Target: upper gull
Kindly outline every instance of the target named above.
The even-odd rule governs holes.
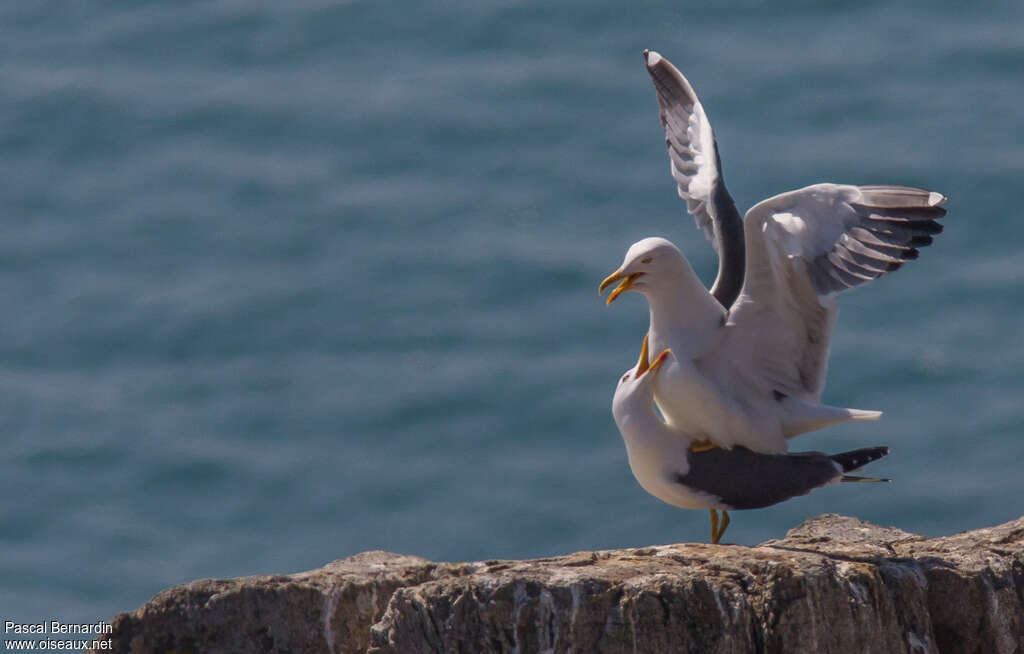
[[[662,238],[646,238],[630,246],[621,266],[600,284],[601,291],[618,282],[608,299],[609,304],[627,290],[640,292],[647,298],[650,311],[649,339],[651,351],[672,350],[673,356],[653,383],[656,402],[669,425],[711,445],[729,448],[739,445],[760,453],[785,453],[789,437],[843,421],[877,419],[881,412],[826,406],[819,401],[825,382],[829,341],[838,311],[837,294],[866,284],[912,261],[943,227],[935,220],[945,215],[943,194],[923,189],[889,185],[863,186],[822,183],[778,195],[755,204],[742,220],[725,186],[715,138],[704,110],[688,80],[666,59],[651,51],[644,52],[647,69],[654,83],[670,161],[670,171],[691,214],[711,240],[719,256],[719,273],[709,293],[676,246]]]

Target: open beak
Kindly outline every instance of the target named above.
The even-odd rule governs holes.
[[[617,281],[621,283],[612,291],[607,300],[606,304],[609,305],[620,295],[624,292],[633,288],[636,279],[643,275],[643,272],[638,272],[627,274],[623,273],[620,268],[603,280],[599,286],[599,293],[603,293],[606,288]]]
[[[638,378],[648,371],[649,367],[648,333],[644,335],[642,346],[636,370],[635,377]]]
[[[648,338],[649,334],[645,334],[634,378],[637,379],[648,373],[653,375],[661,367],[671,353],[670,349],[663,350],[653,362],[649,363],[649,351]]]
[[[657,372],[657,371],[667,359],[671,353],[671,349],[666,349],[660,353],[656,359],[650,364],[649,368],[648,373],[653,374]],[[646,346],[646,340],[645,343]]]

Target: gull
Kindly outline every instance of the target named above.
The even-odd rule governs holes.
[[[731,520],[727,511],[763,508],[809,492],[813,489],[842,482],[888,482],[888,479],[853,476],[846,474],[888,454],[887,447],[870,447],[833,455],[816,452],[777,454],[761,454],[738,445],[730,450],[715,448],[698,451],[691,449],[693,438],[665,423],[654,409],[654,380],[673,357],[671,350],[664,350],[648,365],[648,338],[645,336],[638,363],[620,378],[613,399],[613,415],[626,447],[629,464],[634,477],[645,491],[668,504],[687,509],[710,509],[711,543],[718,544]]]
[[[698,438],[696,447],[743,447],[766,454],[786,452],[788,438],[847,420],[876,420],[882,412],[829,406],[819,401],[825,382],[829,341],[838,311],[837,294],[864,285],[912,261],[943,227],[935,220],[945,215],[943,194],[904,186],[862,186],[822,183],[774,196],[755,204],[742,220],[725,186],[715,137],[703,108],[687,79],[666,59],[651,51],[644,51],[646,67],[654,82],[673,176],[679,194],[718,252],[720,270],[709,293],[677,247],[664,238],[646,238],[630,246],[621,266],[599,285],[600,292],[619,281],[607,300],[609,305],[626,290],[645,295],[650,309],[649,344],[653,351],[672,349],[673,360],[658,377],[654,389],[657,404],[668,424]]]

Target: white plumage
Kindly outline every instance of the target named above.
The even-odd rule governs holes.
[[[644,293],[650,305],[650,350],[672,349],[674,356],[654,382],[655,399],[668,424],[698,439],[728,448],[739,444],[761,453],[786,452],[786,438],[845,420],[877,420],[881,412],[827,406],[820,403],[826,375],[829,341],[838,310],[837,293],[869,282],[918,257],[918,247],[929,245],[941,226],[934,221],[944,215],[942,194],[908,187],[818,184],[772,197],[753,206],[742,221],[723,182],[717,148],[709,121],[690,84],[670,62],[653,52],[644,54],[655,86],[670,159],[670,171],[699,226],[708,234],[720,256],[719,276],[709,293],[678,249],[664,238],[647,238],[630,247],[621,267],[601,284],[601,290],[618,281],[609,303],[627,289]]]
[[[674,358],[669,350],[664,351],[648,366],[648,339],[644,338],[638,363],[621,377],[613,398],[613,415],[626,447],[630,468],[636,480],[646,492],[669,504],[686,509],[709,508],[711,519],[711,543],[718,543],[730,522],[728,511],[763,508],[809,492],[816,488],[845,481],[862,482],[888,481],[880,478],[854,476],[846,474],[888,454],[887,447],[871,447],[833,455],[816,452],[777,454],[757,453],[741,446],[730,449],[711,448],[694,451],[692,437],[664,423],[654,409],[654,386],[662,369],[673,364]]]

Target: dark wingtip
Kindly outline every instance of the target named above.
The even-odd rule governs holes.
[[[841,466],[843,472],[852,472],[872,462],[889,454],[889,448],[885,446],[879,446],[875,447],[863,448],[856,450],[833,455],[830,458]]]

